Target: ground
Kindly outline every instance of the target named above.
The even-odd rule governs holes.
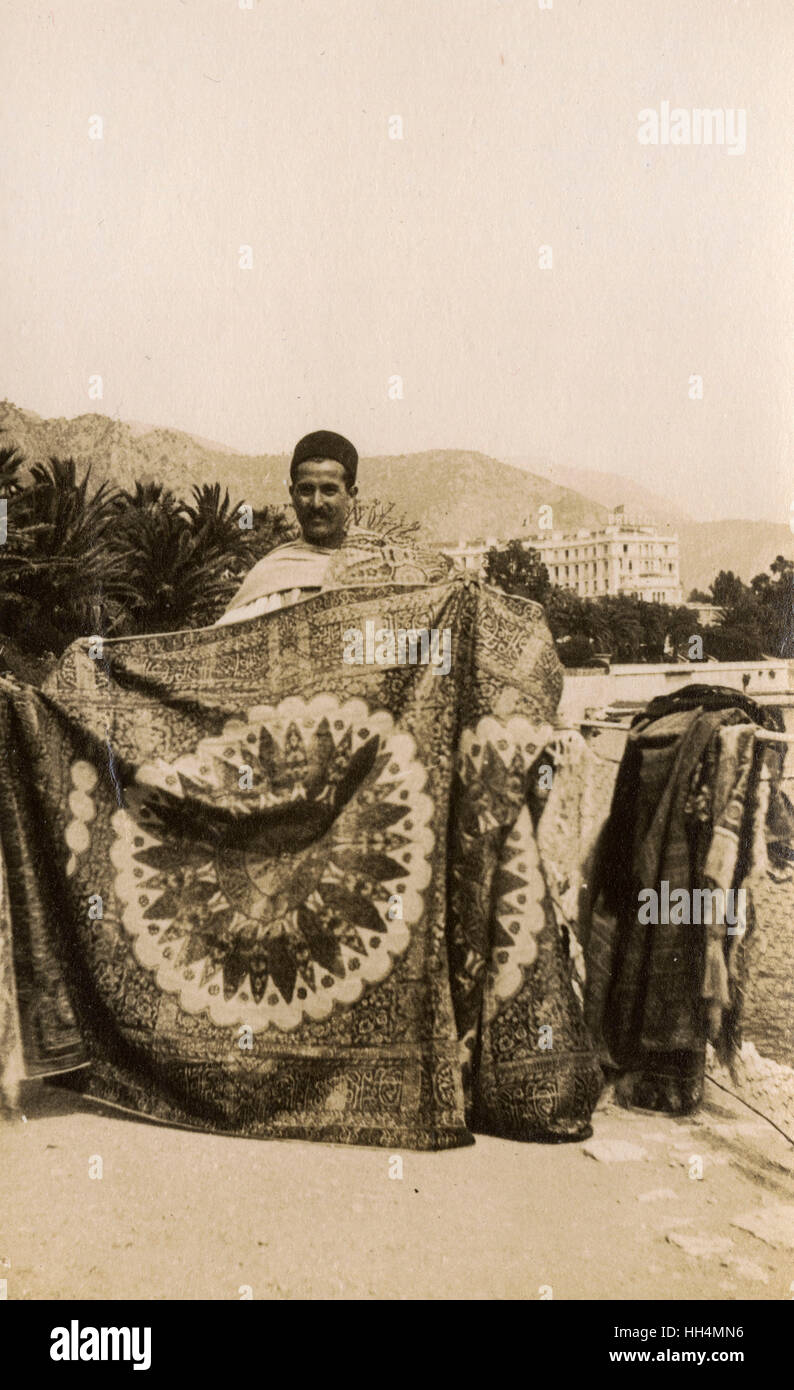
[[[702,1112],[687,1120],[619,1109],[606,1099],[595,1113],[593,1140],[575,1145],[526,1145],[478,1136],[475,1147],[436,1154],[402,1151],[402,1178],[388,1176],[400,1167],[386,1150],[214,1136],[145,1123],[39,1083],[25,1083],[22,1117],[7,1122],[1,1131],[0,1270],[9,1299],[308,1299],[613,1299],[790,1300],[794,1294],[794,1147],[767,1123],[709,1083]]]

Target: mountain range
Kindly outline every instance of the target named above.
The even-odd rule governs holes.
[[[630,479],[617,473],[565,466],[530,457],[506,457],[506,462],[578,492],[612,510],[618,505],[625,505],[626,512],[632,515],[641,515],[658,524],[675,526],[694,521],[693,517],[671,502]]]
[[[794,559],[794,539],[788,525],[737,520],[698,522],[656,494],[616,474],[558,466],[525,458],[503,461],[475,451],[448,449],[361,459],[358,482],[363,497],[391,501],[410,520],[419,520],[426,538],[446,543],[528,536],[535,530],[540,506],[552,505],[554,529],[566,530],[603,524],[610,510],[623,502],[629,515],[638,513],[679,534],[682,582],[686,594],[693,586],[705,590],[720,569],[731,569],[745,580],[766,569],[778,553]],[[131,488],[136,481],[156,480],[184,496],[192,484],[221,482],[235,501],[249,501],[254,507],[286,503],[287,454],[249,455],[179,430],[126,422],[93,413],[71,418],[46,419],[4,400],[0,405],[0,443],[15,444],[30,463],[55,455],[91,464],[91,480]]]

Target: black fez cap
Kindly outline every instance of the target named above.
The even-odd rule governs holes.
[[[296,470],[302,462],[321,459],[335,460],[341,464],[345,472],[348,487],[352,487],[356,479],[358,460],[358,454],[353,444],[340,434],[330,431],[318,430],[304,436],[295,447],[290,467],[290,476],[294,479]]]

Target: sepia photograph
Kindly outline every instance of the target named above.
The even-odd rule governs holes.
[[[591,1304],[593,1362],[760,1363],[777,1313],[794,1289],[794,8],[783,0],[139,0],[2,0],[0,475],[0,1300],[39,1307],[30,1343],[46,1375],[63,1362],[165,1373],[168,1308],[207,1302],[246,1362],[261,1337],[239,1302],[536,1302],[531,1325],[566,1336],[558,1303]]]

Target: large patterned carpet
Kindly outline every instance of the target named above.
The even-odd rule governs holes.
[[[27,1076],[67,1072],[86,1093],[167,1122],[242,1134],[427,1148],[471,1144],[474,1130],[531,1141],[584,1136],[602,1082],[572,983],[569,954],[553,912],[527,795],[560,698],[561,672],[541,609],[455,576],[440,583],[364,583],[323,593],[300,605],[234,626],[106,642],[98,655],[87,640],[70,647],[42,693],[9,679],[0,683],[0,731],[5,769],[0,797],[4,883],[1,960],[6,1047],[21,1047]],[[344,664],[344,633],[369,621],[396,630],[450,629],[453,661],[448,676],[422,664]]]

